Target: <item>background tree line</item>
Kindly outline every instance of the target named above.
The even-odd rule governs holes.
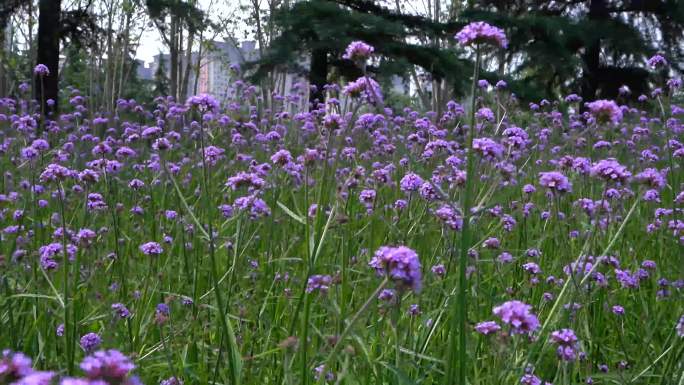
[[[98,107],[111,111],[120,96],[148,100],[160,93],[178,98],[197,89],[202,54],[212,50],[211,41],[218,38],[236,41],[243,38],[256,40],[260,58],[249,67],[251,79],[260,86],[261,96],[268,105],[274,92],[285,93],[282,77],[285,72],[299,72],[315,86],[309,97],[323,99],[323,84],[340,80],[351,80],[360,75],[358,68],[341,58],[345,46],[353,40],[363,40],[374,46],[378,57],[367,70],[385,85],[398,76],[411,91],[404,98],[425,108],[435,109],[451,98],[466,95],[471,58],[454,43],[453,34],[471,20],[485,20],[506,30],[510,41],[509,48],[488,58],[483,76],[493,82],[503,78],[521,100],[537,100],[574,92],[588,100],[600,97],[616,97],[619,87],[627,84],[635,98],[656,81],[645,68],[646,59],[656,53],[664,55],[671,65],[672,76],[684,72],[684,2],[676,0],[385,0],[239,0],[3,0],[0,9],[0,95],[16,92],[19,82],[31,79],[35,90],[38,85],[31,69],[38,63],[46,64],[52,73],[42,81],[44,98],[59,101],[59,90],[70,84],[85,92]],[[137,79],[134,59],[143,31],[157,30],[169,58],[151,83]],[[216,18],[217,10],[229,12]]]

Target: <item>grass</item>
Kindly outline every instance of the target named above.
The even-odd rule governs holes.
[[[442,120],[429,114],[397,111],[374,119],[377,110],[358,101],[340,112],[351,123],[335,133],[323,121],[323,112],[308,114],[304,105],[277,104],[274,113],[250,116],[249,108],[260,103],[243,89],[237,89],[233,100],[238,108],[223,109],[204,121],[196,108],[170,119],[168,101],[146,107],[151,116],[124,109],[109,118],[111,152],[93,155],[92,135],[100,130],[91,120],[101,112],[84,110],[78,116],[67,106],[60,131],[46,134],[51,147],[30,161],[19,155],[34,139],[9,120],[1,120],[1,195],[0,346],[32,356],[35,369],[79,374],[78,364],[86,354],[78,345],[78,338],[91,331],[103,338],[100,348],[118,349],[132,358],[145,385],[175,376],[190,384],[440,384],[445,382],[479,384],[518,383],[526,371],[555,384],[580,384],[590,379],[599,384],[676,384],[682,381],[684,341],[674,328],[684,311],[683,288],[673,283],[684,279],[683,247],[667,222],[681,220],[681,161],[665,144],[668,139],[682,140],[682,130],[663,129],[663,112],[656,101],[639,106],[651,120],[639,123],[639,112],[628,113],[619,128],[606,125],[570,129],[566,108],[558,124],[549,105],[534,113],[514,103],[505,91],[485,91],[469,111],[500,101],[504,122],[484,122],[475,136],[501,139],[504,127],[523,126],[531,139],[524,150],[507,150],[494,162],[473,153],[468,162],[463,153],[465,113]],[[635,175],[647,167],[670,168],[658,203],[642,199],[646,188],[635,179],[621,186],[559,166],[563,155],[590,157],[594,161],[614,156]],[[377,276],[367,263],[382,245],[404,245],[416,251],[422,264],[423,288],[419,293],[399,289],[392,303],[376,299],[382,287],[396,288],[394,280]],[[635,272],[646,259],[657,263],[636,288],[624,288],[616,279],[615,267],[596,262],[588,274],[567,275],[562,268],[587,256],[618,257],[621,269]],[[531,336],[508,334],[509,327],[491,313],[494,306],[515,299],[531,305],[542,326]],[[41,269],[39,247],[53,243],[77,244],[79,240],[59,235],[87,228],[97,232],[95,240],[80,243],[73,258],[63,252],[55,270]],[[58,157],[71,170],[95,169],[100,177],[96,183],[67,178],[58,184],[39,181],[41,172]],[[563,327],[575,330],[583,357],[573,362],[560,361],[548,334]],[[549,194],[539,183],[538,172],[559,169],[573,182],[572,192]],[[400,179],[410,170],[431,182],[438,193],[430,199],[400,190]],[[434,212],[444,204],[458,209],[473,207],[478,211],[464,218],[463,233],[450,229]],[[124,140],[163,120],[163,133],[174,146],[159,152],[152,147],[155,139]],[[576,202],[580,197],[598,201],[613,187],[621,196],[606,201],[611,211],[588,216]],[[262,173],[264,187],[225,187],[226,180],[241,171]],[[236,199],[252,195],[264,200],[271,214],[261,216],[239,208]],[[458,156],[475,177],[462,187],[447,157]],[[328,294],[306,290],[308,277],[319,274],[332,276]],[[611,131],[615,141],[609,149],[575,145],[581,136],[595,143]],[[495,319],[504,329],[486,337],[474,331],[476,323]],[[294,159],[285,168],[269,158],[279,149],[289,149]],[[143,255],[138,246],[149,241],[159,242],[164,250],[159,256]],[[202,155],[210,144],[226,150],[214,166]],[[89,162],[103,158],[122,162],[119,170],[100,170]],[[101,193],[106,207],[91,209],[86,205],[88,193]],[[660,226],[647,233],[657,207],[674,211],[662,217]],[[122,302],[133,316],[118,319],[110,306]],[[659,160],[645,161],[640,151],[659,147]],[[522,269],[525,262],[536,262],[543,271],[535,276]],[[372,203],[359,201],[364,189],[377,191]],[[126,145],[138,155],[118,158],[115,152]],[[492,236],[502,243],[496,250],[482,246]],[[512,230],[504,228],[503,213],[516,219]],[[510,264],[496,259],[505,250],[514,257]],[[158,303],[169,305],[169,316],[159,316]],[[234,215],[225,217],[219,205],[232,205]],[[0,113],[26,115],[3,104]],[[443,277],[430,271],[439,263],[446,267]],[[536,193],[522,194],[524,184],[536,185]],[[614,304],[625,308],[623,317],[612,313]],[[145,183],[138,189],[128,187],[133,178]],[[633,138],[636,126],[651,131]],[[356,156],[345,156],[345,147],[355,148]],[[420,128],[419,118],[427,118],[429,128]],[[502,169],[502,161],[515,167],[512,172]],[[407,201],[404,209],[395,208],[398,199]],[[596,272],[606,277],[605,285],[596,280]],[[281,137],[262,138],[272,130]],[[64,323],[64,336],[55,332]],[[30,184],[44,186],[33,192]],[[167,218],[168,209],[179,215]]]

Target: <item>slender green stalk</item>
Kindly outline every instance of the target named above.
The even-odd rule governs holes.
[[[226,304],[219,286],[219,280],[218,267],[216,258],[214,232],[213,229],[213,203],[211,199],[211,189],[205,154],[204,133],[204,128],[201,128],[200,139],[201,148],[203,185],[202,192],[205,202],[204,208],[206,209],[210,255],[210,265],[212,283],[219,313],[219,321],[224,334],[227,338],[229,351],[228,358],[230,373],[233,385],[239,385],[241,381],[241,371],[242,361],[239,349],[231,323],[227,318]]]
[[[473,190],[475,175],[475,158],[472,152],[472,145],[475,132],[475,111],[477,99],[477,85],[481,56],[479,46],[476,46],[476,57],[471,88],[471,101],[469,121],[470,126],[466,136],[466,162],[467,166],[466,173],[465,191],[462,197],[463,221],[459,260],[459,275],[458,298],[452,305],[452,318],[450,332],[449,354],[450,358],[447,363],[447,381],[451,384],[466,385],[467,356],[467,335],[466,331],[467,323],[467,282],[466,275],[468,255],[471,241],[471,230],[470,225],[473,196]],[[455,338],[458,329],[458,339]]]
[[[352,317],[344,330],[337,340],[333,349],[328,356],[322,368],[320,376],[316,384],[322,384],[325,378],[325,372],[331,367],[336,357],[343,345],[343,343],[346,338],[351,332],[356,323],[371,305],[378,295],[388,283],[388,279],[386,276],[383,280],[371,295],[367,299],[363,305],[359,309]]]
[[[67,240],[66,242],[67,232],[64,202],[64,189],[60,181],[58,190],[60,215],[62,227],[62,238],[63,266],[63,278],[64,318],[64,333],[67,362],[67,372],[69,375],[73,374],[74,369],[73,344],[75,330],[73,330],[73,324],[70,322],[69,311],[70,300],[69,295],[69,261],[67,249]]]

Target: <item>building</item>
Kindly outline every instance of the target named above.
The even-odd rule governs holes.
[[[226,99],[230,93],[230,86],[246,63],[257,60],[260,54],[255,41],[245,41],[238,43],[231,41],[212,41],[202,53],[200,62],[199,75],[195,81],[197,59],[199,54],[195,52],[191,55],[192,67],[188,82],[188,92],[186,98],[197,93],[208,93],[221,100]],[[147,64],[141,63],[137,69],[137,74],[140,79],[153,80],[159,67],[163,63],[166,74],[170,78],[170,55],[161,53],[153,57],[153,61]],[[287,93],[295,83],[300,82],[304,79],[294,74],[284,74],[280,81],[282,85],[281,90]],[[182,55],[182,67],[185,68],[186,55]],[[195,83],[197,83],[197,90],[195,93]]]

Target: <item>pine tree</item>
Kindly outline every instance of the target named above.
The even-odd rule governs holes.
[[[156,95],[160,95],[164,96],[169,95],[169,82],[166,68],[164,55],[160,51],[159,56],[159,64],[155,72],[154,77],[154,91]]]

